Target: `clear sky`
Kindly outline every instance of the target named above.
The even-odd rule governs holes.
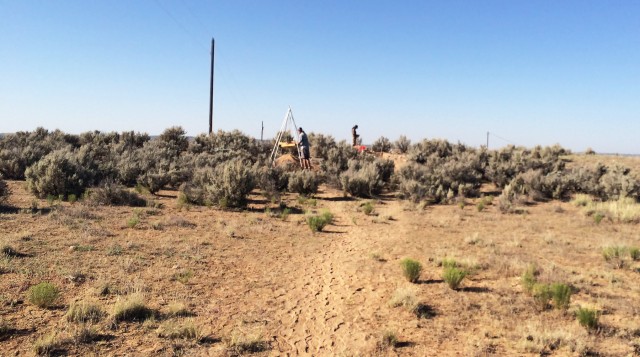
[[[103,0],[0,0],[0,132],[32,130],[39,126],[75,133],[91,130],[110,131],[134,130],[157,134],[169,126],[182,125],[191,136],[208,131],[210,48],[211,37],[216,38],[214,129],[238,129],[259,139],[262,120],[266,137],[274,137],[290,105],[296,120],[308,132],[322,132],[343,140],[349,138],[351,125],[358,124],[365,144],[383,135],[395,141],[402,133],[414,141],[424,138],[442,138],[475,146],[484,144],[489,131],[491,148],[512,143],[526,146],[559,144],[578,152],[590,147],[599,152],[640,154],[640,0],[546,0],[392,1],[364,0],[291,1],[245,0]]]

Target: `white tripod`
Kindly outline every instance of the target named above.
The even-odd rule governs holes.
[[[273,166],[274,163],[279,154],[283,137],[287,130],[293,129],[295,134],[295,144],[297,148],[299,158],[302,158],[302,153],[299,145],[298,144],[300,140],[297,126],[294,119],[291,108],[289,107],[281,126],[277,134],[274,147],[273,148],[270,157],[270,164]],[[289,122],[291,122],[293,128],[289,128]]]

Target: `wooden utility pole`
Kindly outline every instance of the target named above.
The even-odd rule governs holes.
[[[214,38],[212,38],[211,47],[211,59],[210,82],[210,97],[209,120],[209,134],[212,134],[213,130],[213,95],[214,73],[214,69],[215,47],[215,42]]]
[[[486,145],[487,151],[489,148],[489,132],[487,132],[487,136]]]

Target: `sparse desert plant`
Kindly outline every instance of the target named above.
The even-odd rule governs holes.
[[[416,292],[414,288],[404,287],[396,290],[389,301],[389,306],[394,307],[404,307],[409,311],[413,311],[418,304],[416,296]]]
[[[552,283],[550,287],[553,302],[555,308],[565,310],[569,307],[572,291],[570,286],[566,284],[562,283]]]
[[[65,316],[66,316],[67,321],[79,323],[96,322],[100,321],[105,315],[104,311],[95,303],[84,301],[75,302],[70,305]]]
[[[173,277],[174,280],[179,282],[183,284],[187,284],[190,279],[194,276],[194,274],[192,270],[188,269],[189,270],[185,270],[175,273]]]
[[[383,333],[381,340],[381,347],[386,348],[394,348],[398,345],[399,341],[397,335],[394,331],[388,330]]]
[[[127,220],[127,227],[131,228],[135,228],[140,222],[140,215],[134,212],[131,217]]]
[[[576,312],[576,317],[580,325],[584,327],[588,330],[594,330],[598,327],[599,323],[599,315],[596,309],[586,308],[580,307]]]
[[[603,258],[615,268],[622,268],[624,265],[624,261],[623,256],[625,252],[625,248],[621,246],[608,246],[603,248],[602,252]]]
[[[603,219],[605,216],[606,215],[602,212],[595,212],[593,215],[593,217],[594,223],[599,224],[600,224]]]
[[[374,211],[374,207],[372,203],[369,200],[362,205],[362,209],[366,216],[367,215],[372,215]]]
[[[537,282],[537,267],[533,264],[529,264],[527,268],[524,272],[521,278],[524,290],[528,293],[531,294],[533,293],[533,289],[535,285]]]
[[[476,205],[477,210],[478,212],[482,212],[485,208],[485,204],[484,201],[480,200]]]
[[[266,351],[270,349],[269,343],[263,339],[263,337],[259,334],[247,334],[235,331],[230,337],[224,339],[227,348],[227,352],[233,355],[240,355],[248,353],[256,353]]]
[[[417,261],[409,258],[405,258],[400,261],[400,265],[401,265],[404,277],[410,282],[414,283],[418,281],[420,274],[422,270],[422,265]]]
[[[167,315],[173,317],[185,317],[192,316],[193,314],[185,303],[178,301],[174,301],[170,303],[169,303],[167,307],[168,310]]]
[[[8,323],[7,323],[2,319],[0,319],[0,341],[1,341],[10,333],[11,329],[11,328]]]
[[[458,262],[453,258],[444,258],[439,262],[439,266],[441,266],[444,268],[454,268],[459,266]]]
[[[584,194],[577,193],[579,194],[576,194],[571,202],[573,204],[578,207],[585,207],[594,202],[590,195]]]
[[[553,297],[553,293],[550,285],[542,283],[535,283],[532,289],[532,296],[537,307],[541,310],[547,309],[549,302]]]
[[[143,321],[153,316],[153,310],[146,306],[144,299],[141,293],[135,293],[123,298],[119,298],[114,305],[112,317],[115,322],[128,321]]]
[[[630,257],[633,261],[637,261],[640,260],[640,248],[636,247],[630,247],[629,249],[629,253]]]
[[[323,230],[328,223],[325,217],[324,217],[320,215],[312,215],[307,217],[306,221],[312,232],[319,232]]]
[[[323,210],[321,214],[319,215],[323,218],[327,225],[330,224],[332,224],[334,219],[334,215],[328,210]]]
[[[54,332],[47,335],[41,337],[35,342],[33,347],[34,353],[38,356],[50,356],[54,354],[57,350],[61,348],[63,341],[58,338],[57,334]]]
[[[47,308],[52,306],[59,297],[59,292],[58,288],[54,285],[47,282],[43,282],[31,287],[28,292],[28,298],[29,302],[35,305],[43,308]]]
[[[443,271],[443,279],[451,289],[456,290],[458,289],[463,280],[468,274],[465,270],[455,267],[445,267]]]

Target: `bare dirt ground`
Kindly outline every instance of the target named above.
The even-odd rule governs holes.
[[[0,318],[9,330],[0,339],[0,356],[33,355],[36,341],[55,334],[59,342],[52,354],[69,355],[146,356],[153,355],[225,356],[241,352],[234,343],[241,340],[258,341],[256,355],[370,356],[579,355],[631,356],[640,354],[640,263],[628,260],[623,268],[616,268],[602,259],[603,246],[640,246],[639,226],[603,221],[598,224],[567,201],[526,205],[522,214],[504,215],[492,204],[480,211],[471,199],[464,205],[418,206],[388,196],[373,200],[374,215],[364,215],[361,205],[368,200],[345,198],[341,192],[324,187],[314,200],[300,201],[296,194],[283,197],[292,213],[283,220],[275,206],[255,192],[246,211],[224,211],[212,208],[180,206],[173,191],[163,191],[155,198],[156,208],[100,207],[37,200],[23,189],[23,182],[10,181],[12,207],[0,215],[0,239],[20,254],[0,261]],[[541,269],[540,281],[569,283],[576,289],[568,311],[539,309],[522,287],[521,274],[531,262]],[[80,300],[96,302],[108,315],[91,327],[94,332],[89,342],[77,339],[79,325],[64,318],[69,305]],[[110,316],[117,301],[135,293],[143,295],[154,316],[144,321],[112,323]],[[46,309],[32,305],[27,298],[28,288],[46,280],[60,288],[61,296],[54,307]],[[442,281],[442,258],[454,258],[473,271],[458,290],[452,290]],[[601,311],[601,328],[591,333],[579,325],[573,313],[578,306],[591,306]],[[429,312],[421,318],[403,307],[393,307],[388,303],[397,291],[409,291]],[[323,232],[311,233],[303,212],[329,210],[336,219]],[[399,261],[408,257],[420,261],[424,267],[417,285],[403,279]],[[196,326],[197,338],[163,338],[162,328],[184,324]],[[379,346],[384,332],[392,331],[400,341],[394,349]],[[170,312],[178,304],[186,306],[189,317],[175,317]]]

